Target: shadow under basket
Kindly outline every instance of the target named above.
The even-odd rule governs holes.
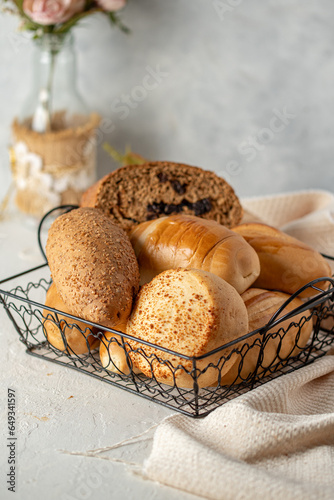
[[[192,417],[202,417],[228,401],[264,383],[309,364],[326,354],[334,344],[334,279],[330,277],[315,280],[296,292],[272,317],[266,325],[200,357],[190,357],[109,328],[79,318],[44,305],[47,291],[51,284],[50,272],[46,262],[39,266],[8,278],[0,282],[0,300],[29,354],[76,370]],[[289,302],[303,290],[312,287],[314,295],[292,311],[284,311]],[[133,361],[139,357],[146,368],[145,375],[135,368]],[[212,385],[203,387],[202,381],[207,379],[208,369],[215,381]],[[159,378],[159,373],[169,374],[167,379]],[[101,363],[100,350],[104,351],[105,360]],[[115,358],[123,360],[122,364],[116,363]],[[41,236],[39,227],[39,242],[41,247]],[[305,340],[305,328],[309,332]],[[208,364],[202,363],[207,358]],[[6,283],[7,290],[2,289]],[[53,333],[50,338],[50,327]],[[118,357],[112,356],[115,351]]]

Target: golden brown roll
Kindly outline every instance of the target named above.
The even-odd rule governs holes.
[[[221,384],[225,385],[242,382],[254,373],[258,363],[257,375],[265,374],[265,370],[272,365],[285,362],[290,358],[297,355],[306,345],[312,333],[313,325],[310,311],[307,310],[283,321],[276,326],[269,329],[266,333],[260,332],[253,335],[237,346],[240,354],[233,354],[234,364],[230,371],[223,377]],[[269,321],[278,310],[291,296],[282,292],[251,288],[241,295],[247,309],[249,324],[249,333],[267,325]],[[303,304],[302,299],[294,298],[275,319],[280,318]]]
[[[100,340],[93,334],[97,331],[86,323],[69,318],[60,314],[55,315],[54,313],[45,309],[42,316],[46,319],[43,324],[44,333],[49,343],[56,348],[62,351],[68,350],[69,353],[80,354],[86,353],[98,346]],[[46,298],[45,305],[68,314],[73,314],[61,299],[53,282],[46,293]],[[62,331],[65,338],[65,342],[63,341]]]
[[[139,282],[139,272],[137,260],[127,234],[107,217],[102,211],[92,208],[78,208],[57,218],[52,224],[48,234],[46,252],[51,274],[61,298],[74,314],[84,319],[112,328],[127,320],[131,311],[133,300],[138,290]]]
[[[314,279],[331,276],[331,269],[324,257],[316,251],[304,243],[291,236],[290,236],[275,228],[264,224],[256,223],[249,223],[234,227],[233,231],[244,237],[247,242],[252,246],[259,256],[261,269],[259,277],[254,283],[254,287],[269,289],[274,289],[291,294]],[[312,289],[307,289],[300,296],[305,297],[315,295],[316,291]],[[326,288],[328,283],[324,282],[316,286],[322,288]]]
[[[132,360],[126,353],[128,350],[127,339],[124,339],[125,343],[123,344],[121,336],[107,331],[102,334],[101,339],[99,352],[102,366],[107,370],[122,375],[129,375],[131,371],[138,374],[140,370],[133,366]],[[117,326],[117,330],[124,333],[126,332],[126,323]]]
[[[176,353],[168,353],[151,346],[147,346],[130,340],[131,349],[130,356],[136,366],[148,377],[154,376],[160,382],[181,387],[193,387],[193,360],[181,358],[178,354],[192,357],[201,356],[248,332],[248,318],[245,304],[235,288],[219,277],[206,271],[193,269],[177,269],[165,271],[143,286],[138,295],[127,325],[127,334],[171,350]],[[223,354],[221,351],[195,362],[198,373],[198,385],[202,387],[217,383],[219,371],[217,366]],[[230,365],[227,361],[222,372],[228,371]]]
[[[241,236],[218,223],[212,220],[207,220],[194,216],[182,214],[160,218],[153,221],[145,222],[135,227],[129,235],[138,260],[141,279],[141,284],[148,282],[156,275],[166,270],[180,267],[187,268],[200,269],[211,272],[222,278],[234,287],[240,294],[251,286],[260,273],[259,259],[255,251]]]

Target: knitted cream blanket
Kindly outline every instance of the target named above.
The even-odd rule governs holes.
[[[209,499],[224,500],[334,500],[334,356],[328,355],[303,368],[265,384],[225,404],[200,421],[180,415],[174,415],[165,419],[156,429],[151,453],[144,466],[146,476],[151,479]],[[309,191],[278,196],[243,200],[247,218],[260,220],[283,229],[325,253],[334,255],[334,195],[323,191]]]

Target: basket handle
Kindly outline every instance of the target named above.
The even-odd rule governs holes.
[[[38,240],[38,244],[43,257],[47,263],[47,259],[46,254],[43,247],[41,236],[43,226],[48,217],[50,217],[54,212],[58,211],[62,211],[62,213],[66,213],[74,209],[78,208],[78,205],[73,205],[67,204],[69,205],[62,205],[54,208],[50,210],[44,215],[40,221],[38,228],[37,234]]]
[[[328,298],[332,296],[334,292],[334,277],[324,277],[322,278],[318,278],[308,283],[302,287],[290,296],[279,308],[273,315],[267,323],[266,327],[271,328],[277,324],[287,319],[318,305],[325,301],[324,297],[329,296]],[[279,316],[289,303],[295,298],[299,296],[302,292],[308,288],[312,288],[321,292],[310,298],[298,307],[279,318]],[[329,288],[325,290],[318,288],[316,285],[321,282],[325,282],[329,282]]]

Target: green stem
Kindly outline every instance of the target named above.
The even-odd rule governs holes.
[[[47,90],[48,99],[47,104],[48,122],[50,130],[52,129],[52,108],[51,110],[52,101],[53,81],[55,68],[56,58],[58,52],[54,50],[51,49],[50,56],[51,56],[50,67],[47,84],[46,90]]]

